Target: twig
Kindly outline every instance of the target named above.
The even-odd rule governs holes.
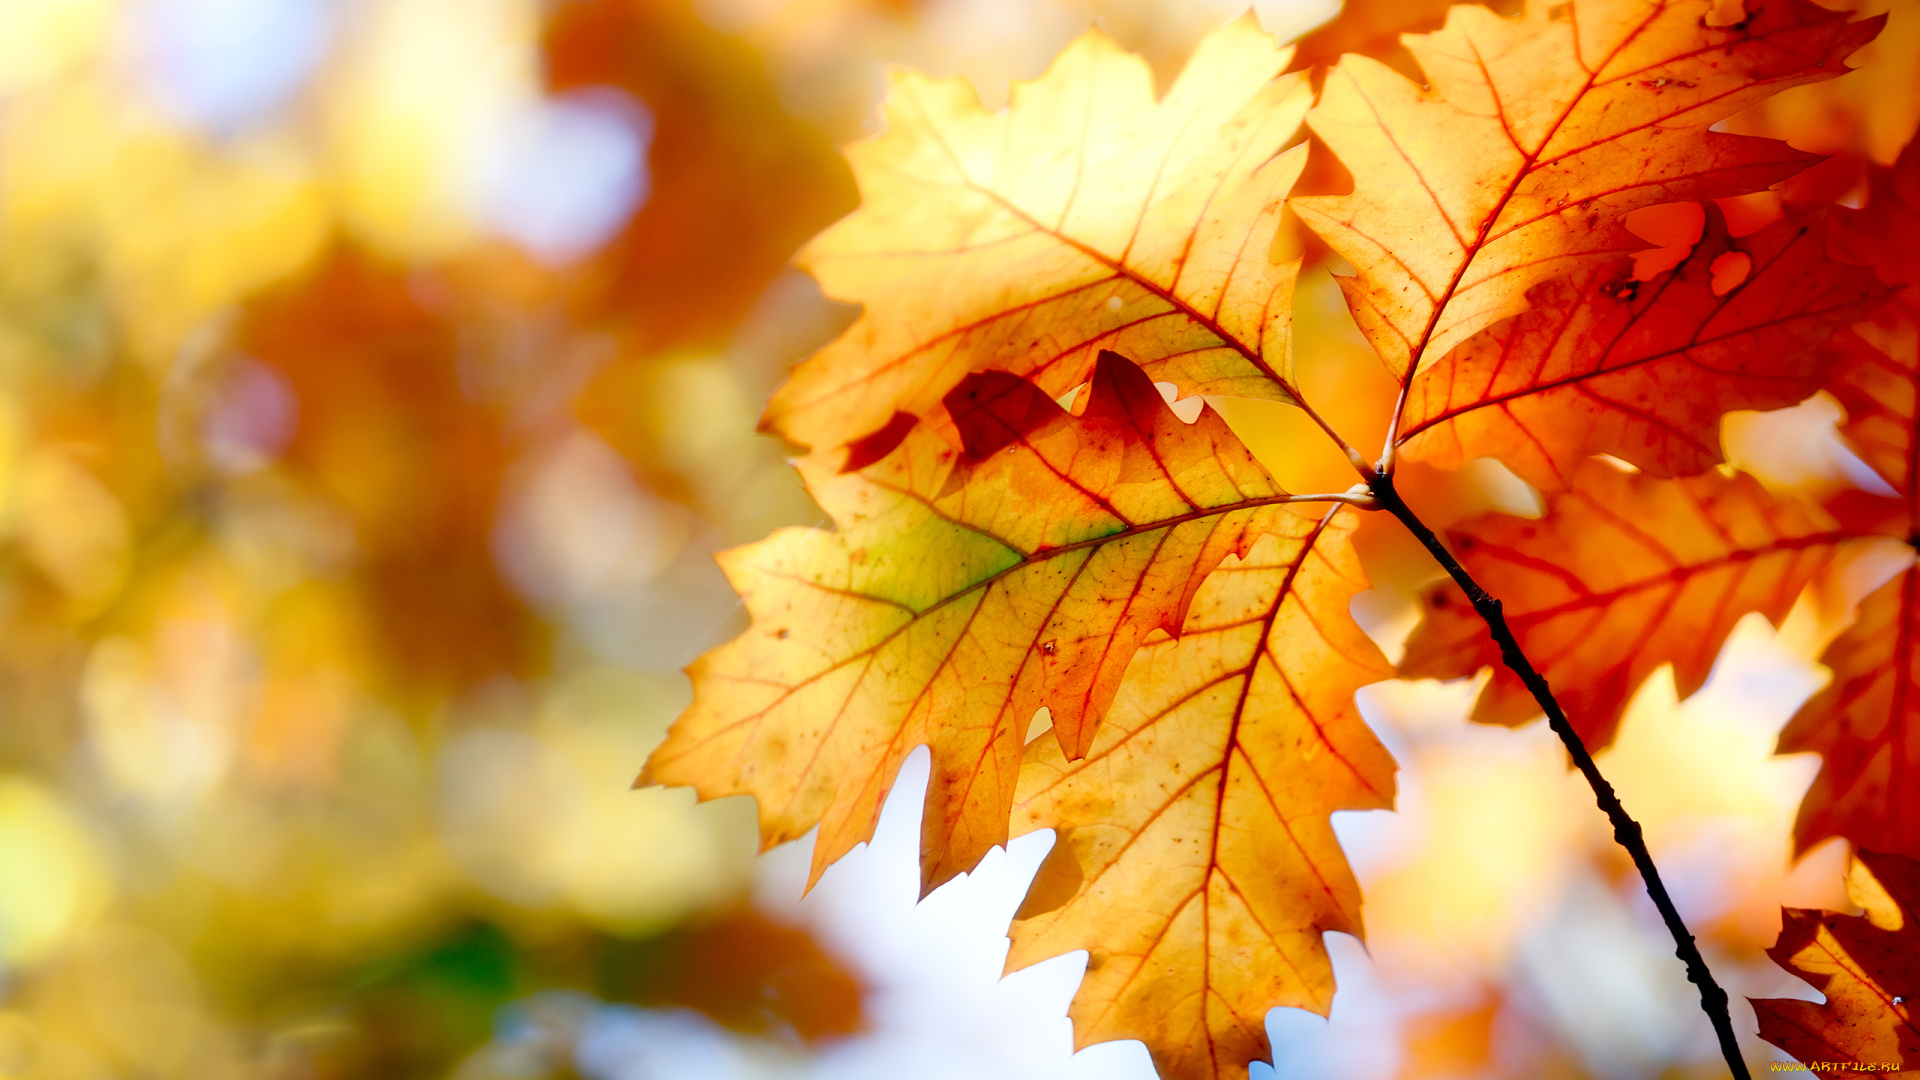
[[[1367,485],[1379,507],[1393,514],[1420,541],[1464,591],[1499,646],[1504,664],[1520,677],[1544,711],[1551,726],[1594,791],[1596,800],[1613,826],[1615,840],[1626,849],[1643,878],[1649,894],[1676,942],[1676,955],[1685,963],[1689,980],[1699,988],[1702,1007],[1713,1024],[1724,1057],[1735,1080],[1751,1080],[1731,1023],[1728,994],[1716,983],[1700,951],[1667,892],[1645,842],[1642,828],[1626,811],[1551,692],[1546,680],[1529,662],[1504,618],[1501,602],[1482,589],[1432,531],[1413,512],[1397,494],[1390,472],[1379,472]]]

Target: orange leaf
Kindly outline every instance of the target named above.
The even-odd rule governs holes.
[[[1817,752],[1823,756],[1822,768],[1803,800],[1795,825],[1795,847],[1803,852],[1830,836],[1843,836],[1858,844],[1905,854],[1920,854],[1920,723],[1920,660],[1913,640],[1920,617],[1920,573],[1910,568],[1863,600],[1856,622],[1830,644],[1820,660],[1833,671],[1832,683],[1803,706],[1779,736],[1778,753]]]
[[[964,450],[922,425],[884,459],[853,473],[835,473],[817,457],[800,463],[809,491],[835,519],[835,531],[791,529],[721,556],[722,565],[754,618],[752,630],[693,665],[695,700],[648,764],[645,780],[695,786],[704,798],[752,793],[768,846],[797,837],[818,823],[813,875],[869,835],[900,763],[917,744],[930,743],[933,758],[924,825],[922,876],[927,889],[969,869],[993,846],[1004,842],[1025,733],[1038,708],[1050,706],[1062,747],[1082,755],[1143,635],[1154,629],[1176,632],[1202,579],[1224,556],[1243,552],[1263,532],[1300,527],[1281,492],[1211,409],[1182,424],[1139,368],[1110,351],[1100,356],[1084,416],[1070,416],[1033,385],[1003,372],[972,376],[946,398]]]
[[[1707,230],[1684,263],[1649,282],[1632,281],[1629,259],[1534,288],[1533,310],[1479,334],[1412,381],[1401,434],[1408,455],[1450,468],[1480,456],[1496,457],[1539,489],[1561,488],[1580,461],[1597,453],[1612,454],[1661,477],[1697,473],[1721,461],[1718,420],[1728,410],[1784,408],[1811,395],[1823,381],[1819,344],[1887,293],[1870,270],[1837,262],[1828,255],[1823,214],[1800,211],[1745,238],[1730,237],[1718,212],[1710,212]],[[1752,259],[1744,282],[1716,296],[1713,267],[1736,252]]]
[[[1832,344],[1833,362],[1829,389],[1845,408],[1848,418],[1840,430],[1863,458],[1905,501],[1910,517],[1920,520],[1915,501],[1920,478],[1913,475],[1911,466],[1915,443],[1916,397],[1920,395],[1920,307],[1914,306],[1920,299],[1910,288],[1867,318],[1835,337]]]
[[[1575,471],[1568,490],[1548,496],[1546,517],[1538,522],[1494,513],[1468,522],[1450,533],[1460,560],[1478,582],[1503,602],[1505,615],[1523,650],[1550,683],[1575,728],[1592,749],[1609,743],[1630,696],[1650,673],[1670,662],[1680,697],[1688,696],[1702,685],[1723,642],[1741,617],[1754,610],[1778,624],[1809,579],[1831,559],[1836,544],[1852,537],[1813,504],[1776,499],[1746,474],[1709,473],[1672,482],[1624,471],[1592,458]],[[1450,583],[1426,596],[1427,617],[1410,640],[1399,673],[1405,677],[1458,678],[1493,665],[1493,677],[1476,702],[1473,719],[1512,726],[1539,715],[1531,693],[1500,661],[1498,650],[1461,592]]]
[[[1455,6],[1444,30],[1405,40],[1429,78],[1426,89],[1366,57],[1348,56],[1332,72],[1308,122],[1356,178],[1353,195],[1298,198],[1292,204],[1306,223],[1358,269],[1342,283],[1355,318],[1395,375],[1404,379],[1498,319],[1518,313],[1531,286],[1642,246],[1621,225],[1628,211],[1660,203],[1734,195],[1764,188],[1818,160],[1781,142],[1713,133],[1708,127],[1779,89],[1845,72],[1842,60],[1876,34],[1884,19],[1857,21],[1802,0],[1755,0],[1745,21],[1729,27],[1708,26],[1709,0],[1595,0],[1580,4],[1534,0],[1516,21],[1475,6]]]
[[[1914,635],[1920,628],[1920,579],[1911,568],[1865,599],[1856,622],[1830,644],[1821,659],[1833,672],[1833,683],[1806,703],[1780,734],[1779,752],[1820,752],[1823,767],[1803,800],[1795,825],[1795,843],[1802,851],[1836,834],[1876,850],[1920,857],[1920,795],[1912,778],[1920,773],[1920,664],[1916,660]],[[1912,466],[1916,445],[1916,397],[1920,395],[1920,314],[1911,285],[1872,316],[1834,338],[1831,390],[1849,413],[1841,432],[1897,493],[1898,499],[1871,499],[1869,530],[1912,539],[1920,514],[1920,477]],[[1864,211],[1841,215],[1850,249],[1871,259],[1883,278],[1895,282],[1907,277],[1915,205],[1898,194],[1920,182],[1920,155],[1908,153],[1893,174],[1876,174],[1873,200]]]
[[[1331,811],[1390,807],[1394,764],[1360,717],[1353,691],[1392,674],[1377,648],[1346,615],[1349,601],[1367,586],[1350,543],[1353,512],[1341,510],[1282,535],[1263,538],[1243,561],[1224,563],[1200,591],[1181,637],[1141,648],[1087,758],[1071,763],[1045,738],[1028,746],[1016,813],[1021,831],[1053,827],[1059,834],[1013,927],[1009,971],[1070,950],[1088,949],[1087,973],[1071,1008],[1077,1047],[1113,1039],[1142,1038],[1166,1080],[1244,1077],[1249,1061],[1268,1056],[1264,1015],[1281,1004],[1327,1012],[1334,988],[1322,932],[1361,933],[1359,891],[1329,823]]]
[[[1850,897],[1866,911],[1855,917],[1814,910],[1783,909],[1784,928],[1769,954],[1781,966],[1801,976],[1826,996],[1824,1004],[1792,999],[1750,999],[1759,1018],[1759,1035],[1821,1073],[1853,1075],[1865,1071],[1903,1075],[1920,1074],[1920,1025],[1914,1020],[1914,1001],[1920,994],[1920,864],[1911,859],[1860,849],[1848,884]]]
[[[844,336],[798,367],[769,407],[765,425],[795,443],[822,450],[843,446],[883,428],[898,411],[927,418],[968,372],[991,368],[1015,372],[1056,397],[1086,379],[1100,348],[1116,349],[1185,392],[1291,399],[1281,382],[1288,346],[1288,299],[1297,264],[1269,259],[1284,197],[1303,164],[1304,149],[1282,155],[1308,105],[1309,87],[1300,75],[1275,80],[1290,58],[1248,15],[1208,35],[1165,98],[1156,104],[1148,66],[1093,30],[1071,44],[1039,80],[1015,85],[1010,109],[987,113],[965,81],[896,73],[888,96],[887,132],[848,149],[864,198],[860,209],[811,242],[800,259],[831,297],[865,304],[865,315]]]
[[[1836,246],[1845,256],[1874,265],[1883,279],[1891,284],[1908,285],[1920,283],[1920,139],[1910,140],[1891,169],[1871,168],[1868,178],[1869,196],[1867,207],[1859,211],[1841,210],[1836,214]]]

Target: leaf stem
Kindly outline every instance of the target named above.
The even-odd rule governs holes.
[[[1405,408],[1408,400],[1413,373],[1411,368],[1408,377],[1402,380],[1386,434],[1382,451],[1376,467],[1378,473],[1390,479],[1395,470],[1398,445],[1401,441],[1399,433]],[[1414,360],[1417,367],[1418,356]]]
[[[1702,1007],[1713,1024],[1725,1061],[1736,1080],[1751,1080],[1740,1053],[1730,1017],[1728,993],[1716,983],[1697,945],[1668,894],[1647,847],[1641,826],[1628,814],[1552,694],[1545,678],[1531,665],[1504,618],[1501,602],[1486,592],[1398,495],[1389,472],[1380,472],[1367,484],[1377,506],[1393,514],[1428,550],[1466,594],[1500,648],[1503,661],[1522,680],[1545,713],[1552,728],[1593,790],[1597,801],[1613,826],[1615,840],[1628,852],[1642,876],[1649,894],[1676,943],[1676,955],[1685,963],[1689,980],[1699,988]]]
[[[1376,479],[1376,471],[1360,451],[1342,437],[1325,418],[1321,416],[1293,386],[1276,376],[1275,381],[1293,400],[1294,404],[1319,426],[1324,433],[1345,453],[1350,462],[1363,479],[1370,484]]]
[[[1360,509],[1374,510],[1379,508],[1371,491],[1362,485],[1356,485],[1355,489],[1340,493],[1319,493],[1290,495],[1285,501],[1291,503],[1324,502],[1340,503],[1353,506]]]

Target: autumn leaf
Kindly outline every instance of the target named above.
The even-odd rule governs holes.
[[[1910,515],[1915,508],[1917,479],[1913,474],[1911,454],[1915,445],[1916,388],[1920,386],[1920,307],[1915,306],[1920,300],[1910,289],[1840,335],[1833,342],[1829,388],[1848,413],[1840,431],[1861,456],[1905,502]]]
[[[1073,1006],[1077,1043],[1140,1037],[1169,1078],[1236,1076],[1265,1051],[1264,1014],[1278,1004],[1326,1010],[1333,986],[1320,935],[1360,929],[1358,895],[1327,815],[1391,803],[1392,763],[1359,720],[1352,693],[1387,670],[1346,609],[1365,584],[1349,544],[1352,511],[1305,519],[1288,501],[1353,501],[1419,524],[1394,487],[1391,453],[1374,469],[1348,450],[1367,486],[1339,496],[1288,497],[1209,410],[1182,426],[1154,387],[1295,403],[1346,449],[1292,381],[1289,303],[1296,266],[1277,259],[1283,199],[1303,163],[1296,132],[1308,91],[1275,44],[1245,18],[1211,35],[1161,101],[1143,64],[1090,33],[991,115],[961,81],[896,76],[882,133],[850,152],[864,203],[802,254],[828,295],[865,306],[853,328],[793,371],[762,426],[810,450],[798,467],[834,529],[786,532],[721,557],[754,628],[693,666],[695,698],[642,778],[757,798],[767,845],[819,828],[812,875],[869,836],[899,765],[916,745],[932,750],[922,842],[923,889],[963,872],[1013,831],[1053,828],[1059,836],[1014,927],[1010,968],[1086,948],[1089,970]],[[1658,479],[1718,461],[1711,430],[1726,409],[1795,402],[1819,386],[1818,343],[1886,291],[1866,270],[1830,259],[1811,212],[1738,240],[1716,226],[1684,265],[1654,282],[1625,284],[1629,210],[1760,190],[1817,160],[1782,143],[1713,133],[1710,126],[1778,89],[1829,76],[1879,28],[1798,0],[1765,0],[1737,26],[1711,27],[1707,0],[1535,5],[1516,21],[1462,6],[1437,33],[1407,40],[1431,87],[1350,55],[1329,73],[1313,130],[1355,178],[1354,194],[1295,199],[1299,214],[1358,269],[1345,286],[1350,308],[1414,407],[1416,453],[1487,453],[1512,400],[1540,406],[1516,426],[1552,432],[1533,469],[1568,478],[1542,522],[1483,517],[1454,535],[1463,562],[1504,601],[1508,620],[1592,741],[1609,739],[1632,690],[1663,663],[1691,693],[1738,618],[1755,609],[1776,620],[1852,531],[1737,474]],[[1480,618],[1444,591],[1410,647],[1403,675],[1465,676],[1498,658]],[[1476,706],[1477,717],[1516,724],[1536,713],[1535,696],[1502,669]],[[1633,474],[1590,456],[1611,449],[1649,468]],[[1521,310],[1531,290],[1539,316],[1474,336]],[[1662,380],[1688,385],[1648,407]],[[1026,738],[1043,706],[1053,730]]]
[[[1391,806],[1393,762],[1360,718],[1353,691],[1392,673],[1378,649],[1345,614],[1352,597],[1367,587],[1350,543],[1354,511],[1341,509],[1317,523],[1294,517],[1283,531],[1261,539],[1244,560],[1227,560],[1202,587],[1180,637],[1141,648],[1087,758],[1070,762],[1048,738],[1029,744],[1015,814],[1018,832],[1051,827],[1058,835],[1013,926],[1009,971],[1076,949],[1088,949],[1087,974],[1071,1006],[1076,1048],[1112,1039],[1142,1038],[1165,1080],[1243,1077],[1249,1061],[1266,1058],[1265,1013],[1281,1004],[1327,1012],[1334,988],[1322,932],[1361,933],[1359,891],[1329,822],[1332,811]]]
[[[1920,139],[1908,145],[1893,168],[1871,170],[1871,199],[1862,210],[1835,210],[1836,247],[1874,270],[1881,279],[1892,285],[1908,286],[1869,317],[1834,339],[1830,389],[1849,415],[1841,431],[1862,456],[1906,502],[1909,513],[1919,521],[1911,456],[1915,448],[1916,392],[1920,378],[1920,296],[1912,286],[1920,286]]]
[[[1407,456],[1454,469],[1475,457],[1495,457],[1539,489],[1563,488],[1581,460],[1608,453],[1658,476],[1691,475],[1720,462],[1719,420],[1729,410],[1778,408],[1797,403],[1821,387],[1825,372],[1819,347],[1834,331],[1850,323],[1887,293],[1869,269],[1838,262],[1828,254],[1824,214],[1798,211],[1748,237],[1731,237],[1719,212],[1709,209],[1707,229],[1684,263],[1648,282],[1634,281],[1628,259],[1535,287],[1530,311],[1476,335],[1412,380],[1401,435]],[[1745,276],[1730,289],[1715,287],[1717,270],[1745,266]]]
[[[1920,623],[1920,573],[1909,567],[1863,600],[1856,622],[1831,643],[1820,659],[1833,672],[1832,683],[1805,704],[1780,734],[1779,753],[1820,752],[1823,767],[1803,800],[1795,826],[1795,845],[1803,851],[1836,834],[1879,850],[1920,857],[1920,795],[1912,778],[1920,772],[1920,659],[1915,653],[1914,634]],[[1909,540],[1920,518],[1915,514],[1917,482],[1912,465],[1916,389],[1920,387],[1920,314],[1902,296],[1841,336],[1831,388],[1849,412],[1841,431],[1898,494],[1898,500],[1887,500],[1888,520],[1875,522],[1879,531]]]
[[[1820,660],[1833,671],[1830,684],[1806,703],[1779,735],[1778,753],[1819,752],[1823,766],[1803,799],[1794,827],[1795,847],[1804,852],[1832,835],[1902,853],[1920,851],[1920,790],[1914,779],[1920,765],[1920,726],[1915,721],[1914,689],[1920,682],[1920,666],[1911,638],[1920,613],[1920,575],[1910,568],[1873,592],[1862,603],[1855,623],[1832,642]]]
[[[1147,65],[1092,30],[1069,46],[1039,80],[1015,85],[1010,109],[989,114],[964,80],[897,73],[889,90],[885,133],[847,150],[862,190],[862,208],[812,241],[799,260],[831,297],[865,305],[863,316],[845,335],[796,368],[768,409],[765,425],[789,440],[824,453],[884,429],[897,413],[937,418],[939,401],[970,372],[991,368],[1020,374],[1054,397],[1085,381],[1100,349],[1114,349],[1184,392],[1287,399],[1288,298],[1297,266],[1270,258],[1283,198],[1302,166],[1305,149],[1280,153],[1296,133],[1310,95],[1304,76],[1277,77],[1290,59],[1248,14],[1207,36],[1165,98],[1156,103]]]
[[[1308,123],[1355,177],[1352,195],[1296,198],[1290,205],[1357,273],[1341,281],[1355,319],[1394,374],[1404,380],[1491,323],[1519,312],[1532,286],[1643,246],[1624,230],[1624,215],[1643,206],[1758,191],[1818,160],[1781,142],[1710,132],[1709,126],[1784,88],[1844,72],[1843,58],[1875,35],[1883,19],[1856,21],[1802,0],[1756,1],[1736,26],[1708,26],[1709,0],[1604,0],[1575,4],[1533,0],[1516,21],[1472,5],[1455,6],[1442,31],[1405,39],[1428,78],[1424,88],[1370,58],[1349,55],[1333,69]]]
[[[1192,426],[1179,421],[1141,369],[1107,351],[1096,368],[1084,414],[1073,418],[1031,383],[1001,371],[972,376],[947,395],[946,408],[963,442],[959,450],[925,426],[913,429],[884,460],[843,474],[814,458],[800,463],[809,491],[837,523],[833,531],[792,529],[722,555],[722,565],[754,618],[750,631],[692,666],[695,700],[648,764],[645,780],[695,787],[705,797],[755,795],[766,845],[796,838],[819,823],[812,875],[869,836],[894,775],[913,747],[929,743],[933,758],[923,830],[922,879],[927,890],[970,868],[993,846],[1004,843],[1025,734],[1037,709],[1050,707],[1060,745],[1082,755],[1135,650],[1150,630],[1178,631],[1192,597],[1211,568],[1292,520],[1288,501],[1214,412],[1205,409]]]
[[[1450,533],[1460,561],[1483,587],[1502,600],[1506,621],[1589,747],[1607,745],[1633,692],[1657,668],[1672,663],[1678,693],[1684,698],[1702,685],[1719,650],[1740,617],[1757,610],[1777,626],[1811,577],[1830,561],[1837,545],[1855,536],[1810,503],[1773,497],[1748,475],[1713,472],[1673,481],[1625,471],[1597,458],[1575,470],[1569,489],[1548,496],[1545,517],[1537,521],[1495,513],[1464,523]],[[1539,715],[1539,705],[1517,676],[1500,664],[1499,651],[1459,589],[1449,583],[1426,594],[1426,618],[1409,641],[1399,674],[1411,678],[1460,678],[1492,665],[1494,674],[1474,705],[1473,720],[1517,726]]]
[[[1761,1037],[1798,1058],[1814,1072],[1852,1073],[1845,1063],[1867,1066],[1873,1071],[1906,1075],[1920,1074],[1920,1025],[1914,1020],[1914,1002],[1920,995],[1920,864],[1911,859],[1859,849],[1848,883],[1849,897],[1865,911],[1858,917],[1814,910],[1784,909],[1781,936],[1768,953],[1779,965],[1807,980],[1826,997],[1823,1003],[1791,999],[1752,999]]]
[[[1779,753],[1819,752],[1823,764],[1801,805],[1794,829],[1796,847],[1803,851],[1831,836],[1844,836],[1860,846],[1920,858],[1920,794],[1913,779],[1920,774],[1920,662],[1913,642],[1920,625],[1920,574],[1910,567],[1863,600],[1856,622],[1831,643],[1820,659],[1833,673],[1832,682],[1803,706],[1780,734]],[[1920,526],[1920,476],[1916,476],[1916,397],[1920,395],[1920,314],[1911,285],[1873,314],[1834,339],[1831,390],[1848,412],[1840,431],[1897,496],[1883,501],[1872,530],[1913,543]],[[1853,250],[1865,255],[1890,282],[1910,275],[1912,202],[1898,196],[1920,184],[1920,154],[1908,152],[1893,173],[1876,176],[1874,203],[1842,219]]]
[[[1899,285],[1920,284],[1920,139],[1910,140],[1890,169],[1871,168],[1868,178],[1869,195],[1866,207],[1859,210],[1836,210],[1836,247],[1848,257],[1874,266],[1884,282]]]

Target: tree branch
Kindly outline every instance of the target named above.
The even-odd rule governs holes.
[[[1713,1024],[1724,1057],[1735,1080],[1751,1080],[1740,1053],[1730,1017],[1728,993],[1716,983],[1695,941],[1672,902],[1646,845],[1641,826],[1628,814],[1552,694],[1546,680],[1529,662],[1504,618],[1501,602],[1487,593],[1396,493],[1391,472],[1378,472],[1367,485],[1377,505],[1395,516],[1428,550],[1466,594],[1500,648],[1503,661],[1522,680],[1546,714],[1549,723],[1594,791],[1597,802],[1613,826],[1615,840],[1628,852],[1644,880],[1646,889],[1676,942],[1676,955],[1685,963],[1689,980],[1699,988],[1702,1007]]]

